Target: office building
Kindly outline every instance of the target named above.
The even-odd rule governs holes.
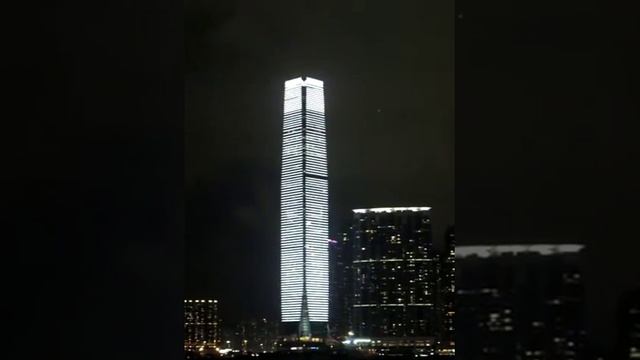
[[[440,259],[439,284],[440,295],[438,301],[440,317],[440,327],[438,339],[438,352],[442,355],[455,355],[455,291],[456,287],[455,280],[455,236],[454,227],[450,225],[445,234],[444,251]]]
[[[624,294],[621,299],[618,311],[618,359],[640,359],[640,286]]]
[[[356,336],[369,338],[376,342],[391,347],[432,347],[437,329],[436,291],[437,281],[437,257],[432,245],[430,207],[397,207],[395,208],[353,209],[353,277],[354,275],[352,306],[353,330]]]
[[[330,328],[330,335],[337,337],[343,337],[352,331],[351,319],[353,284],[353,274],[352,265],[353,245],[348,233],[342,233],[335,239],[330,240],[329,245],[330,267],[330,314],[329,318]]]
[[[456,356],[465,359],[555,359],[574,360],[583,358],[585,329],[583,321],[584,301],[584,291],[581,268],[583,246],[570,244],[558,245],[530,245],[478,246],[457,246],[456,251],[456,337],[461,340],[456,343]]]
[[[281,186],[281,318],[283,335],[295,334],[303,338],[318,335],[325,335],[327,328],[329,309],[328,231],[328,184],[323,81],[307,77],[285,81]]]
[[[185,350],[198,351],[213,349],[218,345],[219,339],[220,326],[218,316],[218,301],[214,299],[189,299],[184,301],[184,325],[185,335],[184,342]]]

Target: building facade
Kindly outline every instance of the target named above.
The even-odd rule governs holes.
[[[324,90],[322,81],[307,77],[285,81],[281,186],[281,319],[284,334],[296,334],[301,337],[326,333],[329,309],[328,232],[328,181],[326,151],[326,135],[324,111]]]
[[[437,330],[437,312],[436,308],[437,288],[437,257],[432,244],[431,217],[429,207],[411,207],[407,208],[378,208],[354,210],[353,229],[353,300],[352,310],[354,335],[383,340],[388,344],[396,343],[398,339],[411,339],[411,343],[433,345],[433,338]]]
[[[329,318],[330,326],[330,334],[334,337],[343,337],[352,331],[351,317],[353,285],[353,274],[352,267],[353,245],[348,233],[341,233],[337,238],[329,241],[330,257],[330,314]]]
[[[621,299],[618,311],[618,335],[617,354],[619,359],[640,359],[640,286],[624,294]]]
[[[213,349],[218,346],[220,334],[220,325],[218,317],[218,302],[214,299],[189,299],[184,301],[184,327],[185,335],[184,342],[185,350],[196,351]]]
[[[455,292],[456,288],[455,279],[455,234],[454,227],[450,226],[445,233],[444,246],[444,251],[440,259],[439,284],[439,291],[440,295],[438,301],[440,317],[440,327],[438,339],[438,350],[441,355],[455,355]]]
[[[582,246],[573,244],[557,245],[534,245],[480,246],[457,246],[456,251],[456,329],[457,337],[464,340],[456,343],[456,357],[479,359],[555,359],[574,360],[583,358],[585,345],[584,304],[584,289],[581,272]]]

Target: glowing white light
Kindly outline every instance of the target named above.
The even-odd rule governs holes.
[[[383,207],[381,208],[358,209],[353,209],[354,214],[355,213],[361,213],[372,212],[377,213],[386,212],[409,211],[417,212],[420,211],[427,211],[431,210],[431,207]]]
[[[284,105],[281,192],[281,322],[300,322],[303,292],[305,288],[310,321],[327,322],[328,316],[328,191],[323,81],[311,78],[297,78],[285,82]]]
[[[372,342],[371,341],[371,339],[367,338],[357,338],[353,339],[353,344],[368,343]]]
[[[367,338],[356,338],[352,339],[349,339],[342,341],[343,344],[348,345],[354,345],[371,343],[372,341],[371,339]]]
[[[578,244],[533,244],[531,245],[486,245],[460,246],[456,248],[456,257],[461,258],[472,256],[476,256],[482,258],[507,254],[534,253],[541,255],[549,255],[565,253],[576,253],[580,251],[584,248],[584,245]]]

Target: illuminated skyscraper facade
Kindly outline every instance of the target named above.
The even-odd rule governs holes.
[[[431,222],[430,207],[403,207],[401,208],[354,209],[353,240],[353,329],[356,335],[379,339],[384,343],[412,343],[416,346],[431,346],[436,332],[437,312],[436,314],[437,256],[432,245]]]
[[[328,188],[323,81],[307,77],[285,81],[281,187],[281,321],[286,332],[296,332],[301,336],[308,336],[319,331],[325,331],[328,319],[328,295],[329,285],[328,262]]]

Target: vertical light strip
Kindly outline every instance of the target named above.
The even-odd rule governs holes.
[[[302,185],[302,158],[303,154],[302,143],[302,90],[300,86],[289,86],[285,83],[283,133],[281,193],[281,320],[285,322],[298,321],[300,316],[303,285],[302,280],[303,265],[300,260],[303,254],[302,241],[302,225],[303,213],[302,202],[303,198]]]
[[[296,322],[300,320],[303,287],[306,288],[309,314],[309,320],[313,322],[328,322],[328,294],[329,290],[328,261],[328,190],[323,82],[312,78],[297,78],[285,82],[281,203],[281,322]],[[306,102],[303,108],[302,87],[306,88]],[[306,286],[303,286],[304,270],[306,270]],[[304,228],[302,223],[305,218],[306,222]]]

